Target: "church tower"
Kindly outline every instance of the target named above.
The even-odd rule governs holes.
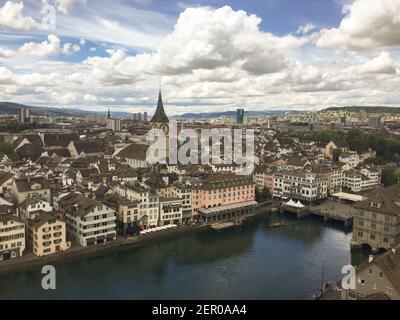
[[[169,120],[165,112],[162,97],[161,90],[160,88],[156,111],[151,121],[151,128],[154,129],[161,129],[167,136],[169,133]]]

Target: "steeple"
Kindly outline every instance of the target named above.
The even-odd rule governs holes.
[[[108,119],[111,119],[110,108],[108,108]]]
[[[168,117],[167,117],[164,109],[161,91],[161,89],[160,88],[156,111],[151,121],[151,122],[162,123],[168,123],[169,121]]]

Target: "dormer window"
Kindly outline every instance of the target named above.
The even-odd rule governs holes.
[[[382,204],[381,202],[372,201],[371,203],[371,207],[374,208],[381,208]]]

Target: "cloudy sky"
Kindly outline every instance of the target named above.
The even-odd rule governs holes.
[[[248,110],[316,110],[331,106],[358,105],[379,105],[400,106],[400,0],[181,0],[28,0],[8,1],[0,0],[0,101],[10,101],[34,105],[75,108],[105,111],[109,105],[113,110],[153,113],[160,81],[168,114],[230,110],[242,107]]]

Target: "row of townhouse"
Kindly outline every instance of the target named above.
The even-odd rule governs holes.
[[[257,168],[253,175],[253,180],[260,189],[267,188],[276,197],[293,197],[297,199],[308,201],[315,201],[336,193],[341,192],[345,188],[355,193],[369,190],[381,184],[381,171],[366,166],[358,169],[343,170],[339,165],[320,165],[314,167],[310,170],[286,170],[281,167],[278,169],[266,166]],[[301,188],[298,186],[302,184]]]

